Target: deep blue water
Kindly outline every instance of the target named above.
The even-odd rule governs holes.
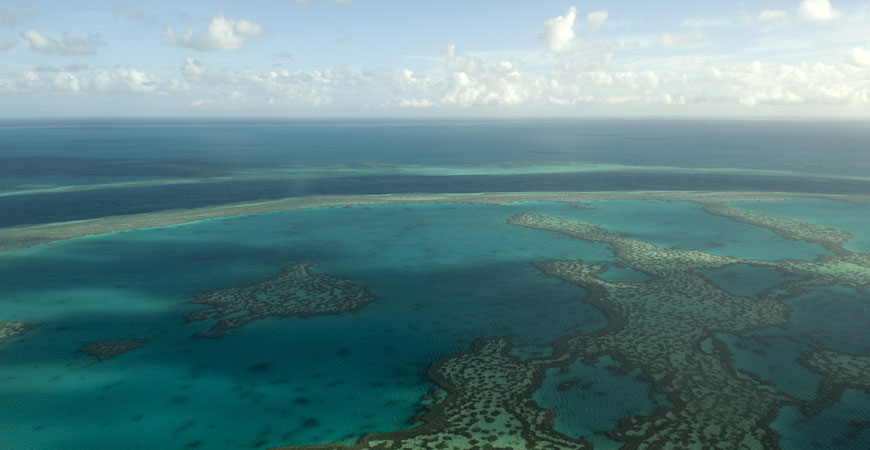
[[[96,174],[112,175],[108,163],[133,164],[145,161],[172,162],[191,172],[221,171],[221,164],[316,164],[364,161],[430,164],[474,164],[496,162],[551,161],[653,166],[752,168],[863,176],[870,172],[870,155],[867,151],[870,123],[863,121],[846,122],[690,120],[600,120],[396,122],[221,122],[165,121],[36,122],[40,128],[0,127],[0,153],[4,158],[43,157],[83,158],[93,164]],[[152,171],[140,171],[139,175],[158,175]],[[25,123],[6,123],[11,126]]]
[[[143,213],[178,208],[192,208],[238,202],[312,195],[325,195],[417,193],[455,193],[545,191],[706,190],[740,190],[834,194],[862,194],[870,191],[870,181],[854,180],[808,179],[792,177],[767,177],[756,175],[668,174],[616,172],[568,173],[497,175],[410,176],[404,175],[327,178],[296,180],[258,180],[98,189],[81,191],[20,195],[0,197],[0,209],[6,212],[0,219],[0,227],[88,219],[110,215]]]

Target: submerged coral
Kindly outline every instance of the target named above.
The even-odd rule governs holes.
[[[38,325],[36,324],[23,322],[3,321],[0,324],[0,343],[29,331]]]
[[[101,360],[116,356],[137,348],[144,344],[145,340],[144,337],[129,341],[102,341],[94,342],[82,348],[82,351],[97,357]]]
[[[304,262],[290,266],[277,275],[268,279],[246,285],[215,290],[198,295],[192,303],[210,305],[209,308],[197,311],[189,315],[188,320],[193,321],[212,319],[221,319],[210,331],[197,335],[201,337],[221,337],[227,330],[243,326],[253,321],[270,317],[305,317],[317,315],[334,314],[357,310],[375,300],[375,295],[365,286],[357,284],[350,280],[329,275],[315,274],[310,273],[311,263]]]
[[[525,361],[509,353],[512,347],[507,338],[483,339],[475,343],[471,352],[455,355],[439,361],[430,368],[430,377],[450,392],[446,399],[426,405],[427,411],[422,418],[425,424],[413,429],[384,434],[369,434],[352,448],[359,449],[522,449],[592,449],[586,440],[570,438],[552,429],[553,413],[538,406],[532,398],[532,393],[539,384],[543,372],[536,361]],[[336,449],[347,448],[340,445],[318,447]],[[292,450],[300,447],[282,447],[281,450]]]
[[[628,370],[639,368],[643,378],[670,401],[649,414],[624,417],[608,435],[628,449],[691,448],[730,449],[734,448],[777,449],[779,436],[770,425],[784,405],[823,407],[838,399],[844,388],[868,389],[870,356],[848,355],[825,350],[812,353],[802,362],[826,377],[818,400],[811,403],[789,396],[750,373],[734,368],[727,346],[715,336],[720,333],[741,334],[774,326],[788,326],[790,311],[784,302],[809,286],[838,284],[864,290],[870,281],[870,255],[847,251],[841,246],[851,235],[831,228],[761,213],[747,213],[716,203],[699,201],[707,212],[771,230],[786,238],[819,243],[835,253],[812,261],[756,261],[685,249],[660,247],[593,224],[535,214],[518,214],[508,222],[513,225],[561,233],[575,238],[608,244],[614,249],[619,265],[648,275],[646,282],[610,282],[601,276],[609,266],[577,260],[547,261],[537,265],[544,273],[586,288],[590,292],[586,300],[603,310],[611,320],[608,327],[595,333],[566,336],[557,342],[552,354],[521,358],[509,354],[510,344],[502,338],[479,341],[471,352],[446,358],[431,367],[429,376],[449,393],[445,400],[428,404],[422,425],[414,429],[366,436],[353,448],[444,448],[467,449],[500,448],[590,448],[589,441],[563,436],[553,429],[553,412],[542,409],[531,400],[547,369],[566,366],[580,360],[589,364],[606,355]],[[701,269],[718,269],[738,264],[772,267],[792,276],[782,281],[779,293],[752,298],[725,291],[697,272]],[[337,445],[321,448],[345,448]]]
[[[589,224],[533,214],[522,214],[511,219],[510,224],[531,228],[554,231],[582,239],[610,244],[624,265],[654,277],[645,283],[610,282],[600,278],[607,266],[579,261],[548,261],[539,266],[545,273],[585,287],[592,293],[589,300],[607,312],[613,321],[609,329],[594,335],[578,335],[563,342],[561,357],[569,361],[581,357],[588,361],[607,355],[629,367],[638,367],[658,391],[667,395],[674,406],[662,407],[647,416],[633,416],[622,420],[620,428],[609,433],[613,439],[627,443],[626,448],[667,448],[678,443],[680,447],[733,448],[736,442],[751,448],[776,448],[776,436],[768,426],[782,406],[793,401],[788,396],[768,390],[761,382],[731,366],[721,343],[714,337],[717,332],[741,332],[787,323],[788,310],[781,302],[759,301],[732,294],[717,287],[694,270],[723,267],[741,260],[696,251],[659,247]]]
[[[840,400],[846,389],[855,389],[870,392],[870,355],[856,355],[829,349],[821,349],[810,352],[800,362],[815,372],[823,376],[818,395],[814,402],[805,405],[804,412],[808,415],[813,415]]]

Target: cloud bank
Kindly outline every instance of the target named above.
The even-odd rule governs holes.
[[[99,34],[92,34],[84,38],[73,37],[65,32],[61,40],[46,36],[34,29],[29,29],[20,35],[29,42],[31,50],[38,52],[67,56],[80,55],[90,55],[96,53],[97,46],[105,44]]]
[[[837,11],[827,1],[807,0],[790,10],[763,10],[752,16],[732,16],[726,20],[694,17],[672,23],[676,31],[627,34],[622,31],[628,22],[612,22],[607,9],[581,15],[574,7],[541,23],[539,49],[522,52],[465,52],[455,45],[447,46],[440,57],[421,59],[415,66],[372,69],[337,65],[288,70],[304,64],[310,56],[301,48],[296,58],[271,48],[265,61],[249,59],[244,69],[225,56],[200,53],[174,56],[171,69],[129,65],[107,66],[100,57],[89,59],[89,65],[58,63],[40,55],[31,70],[0,70],[0,102],[21,98],[21,104],[70,105],[134,105],[138,102],[156,106],[156,111],[178,111],[193,114],[279,114],[296,115],[424,115],[441,116],[453,114],[594,115],[604,111],[652,111],[675,115],[725,111],[742,114],[813,113],[829,107],[846,116],[870,114],[870,37],[865,26],[870,9]],[[252,38],[266,34],[260,23],[218,15],[209,19],[205,28],[178,35],[173,27],[164,32],[165,43],[200,52],[239,50]],[[98,34],[83,38],[65,34],[60,38],[31,28],[12,39],[0,38],[0,50],[13,48],[23,39],[32,51],[56,56],[91,55],[103,43]],[[732,37],[739,26],[756,34],[746,43],[757,45],[731,54],[719,51],[724,36]],[[149,23],[147,13],[125,7],[112,11],[119,18]],[[822,36],[828,39],[806,52]],[[18,46],[11,53],[22,53],[28,49]]]

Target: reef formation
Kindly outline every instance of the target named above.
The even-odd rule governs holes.
[[[7,340],[27,332],[31,330],[37,326],[37,324],[23,322],[3,321],[0,324],[0,344]]]
[[[209,319],[221,319],[208,332],[196,334],[197,337],[218,337],[224,335],[227,330],[240,327],[257,320],[272,317],[305,317],[318,315],[337,314],[357,310],[374,301],[376,297],[368,287],[357,284],[350,280],[330,275],[312,274],[310,270],[312,263],[302,262],[290,266],[274,277],[242,286],[219,289],[201,294],[191,303],[211,306],[188,315],[188,321],[197,321]]]
[[[471,352],[448,357],[434,364],[429,371],[429,376],[450,393],[445,400],[427,405],[427,412],[422,418],[424,424],[416,428],[385,434],[369,434],[352,448],[361,449],[520,449],[592,449],[586,440],[569,438],[552,429],[553,412],[540,408],[532,399],[532,393],[539,383],[541,372],[535,362],[522,360],[509,352],[512,346],[507,337],[477,340]],[[339,449],[348,448],[340,444],[312,447],[281,447],[280,450],[289,450],[302,448]]]
[[[854,389],[870,392],[870,355],[855,355],[828,349],[817,349],[806,355],[801,361],[806,367],[823,376],[819,392],[814,402],[804,406],[803,410],[805,414],[811,415],[817,414],[823,409],[839,401],[846,389]]]
[[[820,349],[809,354],[800,362],[824,376],[817,400],[807,401],[790,396],[754,374],[734,367],[727,345],[715,336],[720,333],[741,334],[776,326],[789,327],[790,310],[784,301],[814,286],[838,284],[864,291],[870,282],[870,255],[846,250],[842,245],[852,235],[832,228],[773,215],[739,210],[719,202],[698,200],[706,212],[770,230],[786,238],[820,244],[833,253],[814,260],[757,261],[678,248],[665,248],[589,223],[535,214],[519,214],[508,221],[512,225],[567,235],[579,239],[607,244],[613,249],[619,266],[645,273],[650,279],[642,282],[613,282],[601,277],[609,265],[578,260],[546,261],[537,265],[546,274],[584,287],[590,292],[586,299],[609,315],[609,326],[594,333],[566,336],[554,344],[553,354],[523,359],[510,355],[511,345],[505,338],[478,340],[471,352],[451,356],[431,366],[429,377],[447,391],[446,399],[428,405],[420,427],[390,433],[366,435],[352,449],[388,449],[405,448],[448,449],[591,448],[587,439],[564,436],[553,429],[553,412],[541,408],[531,400],[547,369],[566,366],[579,360],[591,364],[606,354],[626,370],[640,369],[642,378],[670,401],[648,414],[621,418],[618,428],[606,432],[625,449],[778,449],[779,435],[769,426],[784,406],[797,405],[809,414],[836,402],[846,387],[870,392],[870,357]],[[736,295],[714,284],[698,271],[702,269],[718,269],[737,264],[773,267],[792,277],[757,298]],[[315,447],[281,447],[285,450],[301,448],[347,449],[339,444]]]
[[[594,225],[533,214],[521,214],[511,219],[511,224],[537,229],[560,232],[577,238],[610,244],[623,264],[651,276],[652,280],[642,283],[609,282],[599,277],[608,266],[577,261],[548,261],[539,266],[545,273],[585,287],[592,293],[590,300],[608,313],[613,322],[607,331],[592,336],[582,335],[569,338],[562,343],[562,358],[570,362],[580,357],[589,362],[605,354],[629,367],[638,367],[658,391],[667,395],[673,406],[660,408],[651,415],[623,418],[620,428],[610,432],[611,437],[627,444],[624,448],[666,448],[670,446],[728,448],[737,442],[748,448],[775,448],[776,436],[767,425],[790,399],[784,394],[772,392],[747,373],[737,371],[728,363],[727,352],[714,336],[719,332],[739,333],[787,323],[788,309],[781,302],[756,300],[732,294],[715,286],[694,270],[720,268],[743,261],[735,258],[708,254],[700,251],[658,247]]]
[[[130,341],[103,341],[93,342],[80,350],[84,352],[97,357],[102,361],[102,360],[119,355],[139,347],[145,343],[144,337]]]

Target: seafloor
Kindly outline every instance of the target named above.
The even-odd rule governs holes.
[[[870,227],[870,203],[865,197],[746,193],[524,193],[520,194],[356,196],[292,199],[0,230],[2,287],[0,298],[0,448],[29,449],[168,448],[445,448],[759,449],[870,448]]]

